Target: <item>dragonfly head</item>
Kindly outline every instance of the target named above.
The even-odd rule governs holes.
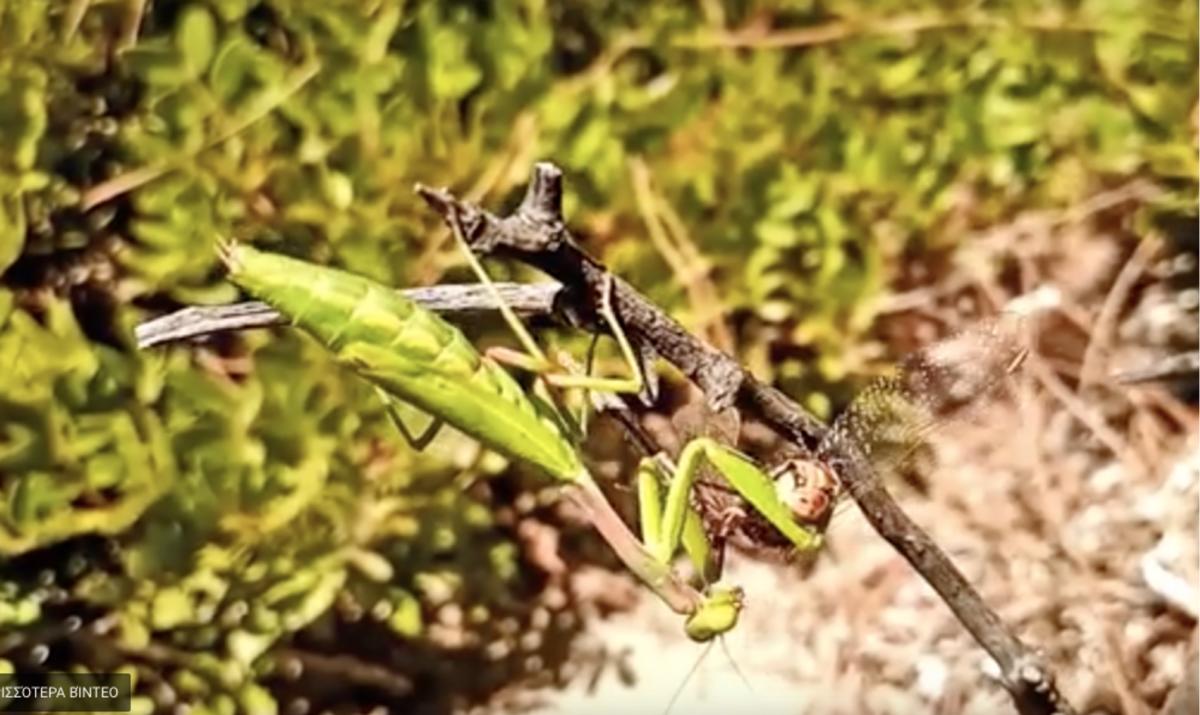
[[[827,524],[830,517],[841,487],[840,481],[830,468],[822,462],[806,459],[791,459],[784,463],[778,471],[775,481],[777,493],[782,501],[789,507],[796,521],[807,526],[822,528]]]

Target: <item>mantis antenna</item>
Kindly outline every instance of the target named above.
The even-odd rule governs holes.
[[[708,656],[715,642],[719,642],[722,651],[737,676],[750,691],[754,693],[754,688],[733,657],[728,647],[724,634],[720,634],[706,646],[696,658],[686,675],[676,688],[662,715],[669,715],[690,681],[695,675],[701,665]]]
[[[697,657],[684,678],[676,688],[662,715],[670,715],[671,711],[689,682],[698,670],[700,666],[711,650],[713,645],[712,640],[708,644]]]

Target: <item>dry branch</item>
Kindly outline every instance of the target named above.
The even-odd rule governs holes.
[[[189,307],[139,324],[135,330],[138,347],[142,349],[169,342],[196,338],[217,332],[267,327],[286,324],[286,319],[271,307],[259,301],[250,301],[231,305]],[[446,285],[400,290],[401,294],[433,311],[447,315],[465,316],[476,313],[489,313],[495,310],[495,303],[488,291],[480,284]],[[561,285],[547,282],[536,284],[497,284],[502,296],[520,315],[527,316],[553,314]]]
[[[939,594],[957,618],[1000,667],[1002,682],[1022,715],[1075,712],[1057,690],[1053,674],[1042,658],[1012,633],[931,538],[902,511],[877,478],[857,460],[847,454],[835,465],[849,492],[875,530],[897,550]],[[596,317],[605,283],[612,279],[604,266],[581,250],[567,230],[561,209],[562,172],[550,163],[538,163],[521,206],[512,215],[500,218],[443,190],[417,186],[417,192],[448,222],[456,215],[466,230],[469,243],[476,252],[513,258],[543,271],[564,285],[560,306],[569,322],[595,331],[603,330]],[[734,360],[694,336],[621,279],[615,277],[612,298],[623,327],[644,355],[652,351],[671,362],[703,390],[711,407],[718,411],[734,405],[762,420],[798,446],[811,450],[826,432],[826,426],[778,390],[757,380]]]

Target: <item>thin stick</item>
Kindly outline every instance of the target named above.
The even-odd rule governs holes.
[[[1082,391],[1097,379],[1100,375],[1099,363],[1102,359],[1102,355],[1108,348],[1120,310],[1124,307],[1131,291],[1161,246],[1160,242],[1153,236],[1142,241],[1120,271],[1107,295],[1095,320],[1094,327],[1089,333],[1089,340],[1081,361],[1078,391]]]
[[[1114,373],[1109,376],[1122,384],[1135,384],[1163,380],[1178,379],[1188,377],[1195,378],[1197,371],[1200,367],[1200,351],[1187,352],[1175,354],[1161,359],[1145,367],[1132,368]]]
[[[285,325],[287,320],[271,307],[257,300],[234,304],[204,307],[189,307],[139,324],[135,330],[138,348],[142,349],[169,342],[198,338],[218,332]],[[490,291],[480,284],[458,285],[448,284],[424,288],[404,289],[401,294],[430,310],[447,315],[465,315],[495,312],[496,305]],[[562,286],[552,282],[520,284],[503,283],[494,285],[504,301],[520,315],[529,316],[548,315],[553,312]]]
[[[1148,473],[1148,468],[1122,437],[1105,422],[1103,418],[1087,407],[1076,393],[1072,392],[1040,359],[1035,357],[1030,363],[1033,373],[1044,389],[1061,404],[1068,413],[1082,424],[1129,469],[1135,473]]]

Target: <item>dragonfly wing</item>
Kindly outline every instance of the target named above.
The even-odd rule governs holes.
[[[740,412],[734,408],[728,408],[719,412],[713,411],[703,399],[696,399],[679,408],[671,417],[671,421],[680,438],[681,444],[685,444],[693,438],[705,436],[726,444],[737,444],[740,428]]]
[[[677,436],[677,450],[681,450],[687,444],[697,437],[707,437],[731,446],[737,445],[741,426],[740,414],[736,408],[728,408],[718,412],[711,409],[703,398],[691,401],[680,408],[671,416],[671,422]],[[728,486],[707,464],[701,464],[697,478],[697,482],[713,485],[720,489]],[[673,457],[679,457],[677,452]]]
[[[923,349],[905,359],[895,375],[878,379],[864,389],[834,423],[819,449],[819,457],[833,463],[849,459],[859,462],[858,466],[881,470],[899,468],[927,440],[931,432],[947,421],[962,417],[994,395],[1020,366],[1027,353],[1024,318],[1006,314],[982,322]]]

